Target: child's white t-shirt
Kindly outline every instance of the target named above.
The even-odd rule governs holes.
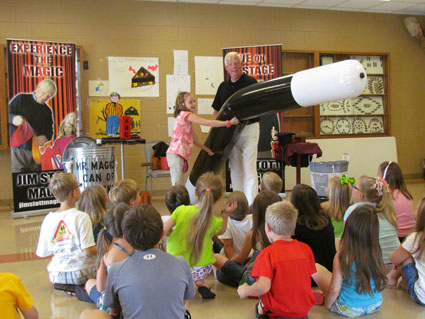
[[[239,221],[228,218],[227,226],[226,230],[218,239],[232,239],[233,245],[234,255],[238,255],[242,248],[244,244],[247,233],[252,229],[252,214],[248,214],[243,220]],[[225,256],[223,249],[220,253]]]
[[[92,225],[89,215],[74,208],[61,212],[51,212],[45,217],[41,226],[39,240],[36,252],[36,256],[43,257],[53,255],[52,259],[47,268],[48,272],[68,272],[86,269],[90,267],[95,267],[95,258],[86,256],[83,250],[90,247],[95,246]]]
[[[420,260],[417,259],[419,253],[415,253],[411,255],[415,261],[415,266],[418,272],[418,279],[415,284],[414,289],[417,296],[422,302],[425,302],[425,252],[422,256]],[[416,232],[413,232],[406,238],[402,245],[402,247],[410,253],[414,252],[418,248],[418,244],[415,240]]]

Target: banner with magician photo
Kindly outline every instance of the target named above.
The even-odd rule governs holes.
[[[75,44],[41,41],[7,39],[9,133],[11,153],[12,176],[14,203],[14,212],[20,212],[46,209],[58,206],[58,202],[48,189],[49,178],[58,170],[63,169],[62,156],[66,146],[76,135],[76,81],[75,58]]]

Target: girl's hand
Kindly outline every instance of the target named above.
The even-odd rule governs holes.
[[[237,201],[234,201],[230,203],[229,202],[225,204],[224,209],[224,214],[230,215],[233,212],[238,208],[238,204]]]
[[[240,123],[238,119],[235,117],[234,117],[228,122],[232,125],[238,125]]]
[[[206,153],[207,152],[209,156],[213,156],[214,154],[214,153],[210,148],[206,147],[205,148]]]
[[[239,295],[241,299],[248,297],[248,294],[246,292],[246,288],[249,287],[247,283],[242,284],[244,285],[239,286],[237,290],[238,294]]]

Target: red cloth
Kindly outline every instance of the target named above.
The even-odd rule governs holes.
[[[283,150],[285,163],[289,166],[297,166],[297,154],[302,154],[301,167],[308,167],[308,157],[306,156],[316,154],[318,158],[322,156],[322,151],[317,143],[302,142],[296,143],[284,145]]]
[[[31,126],[26,119],[23,119],[23,123],[19,126],[17,128],[12,134],[11,138],[10,143],[12,147],[18,147],[22,145],[28,141],[34,134],[34,131]]]
[[[262,250],[255,261],[252,273],[252,277],[257,278],[261,276],[271,279],[271,286],[270,291],[260,297],[261,301],[272,314],[266,314],[272,318],[278,316],[292,318],[298,318],[307,316],[309,311],[314,304],[315,300],[311,287],[311,275],[316,273],[315,261],[311,248],[307,245],[296,240],[289,241],[279,240]]]

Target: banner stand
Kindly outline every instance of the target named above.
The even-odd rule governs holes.
[[[11,217],[25,217],[46,214],[47,211],[55,209],[59,206],[59,202],[48,189],[49,180],[54,173],[64,168],[62,159],[64,150],[69,142],[76,138],[78,126],[76,108],[77,104],[76,79],[76,44],[56,42],[16,39],[7,39],[9,135],[10,143],[13,196],[13,211]]]
[[[56,209],[43,209],[41,210],[36,210],[20,212],[11,211],[10,213],[10,217],[13,219],[21,218],[28,219],[29,219],[29,217],[37,216],[46,215],[50,212]]]

